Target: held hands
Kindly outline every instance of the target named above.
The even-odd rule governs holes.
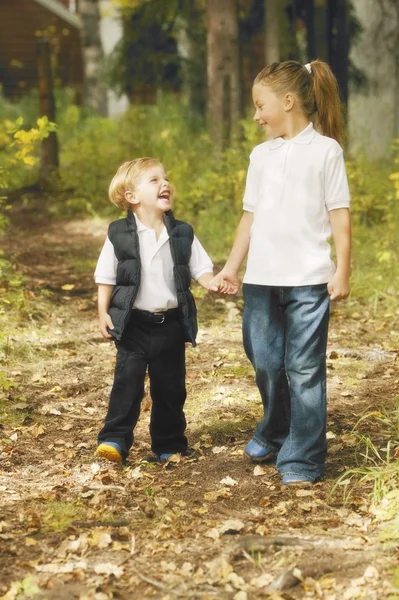
[[[330,300],[334,300],[336,301],[348,298],[350,292],[349,277],[344,275],[337,271],[327,285],[328,292],[330,296]]]
[[[218,274],[209,282],[208,286],[208,290],[212,292],[217,292],[220,294],[234,295],[238,292],[240,285],[237,275],[234,273],[230,273],[224,270],[223,270]]]
[[[112,338],[111,334],[108,332],[108,328],[112,330],[114,327],[110,316],[107,312],[106,314],[102,315],[99,316],[100,331],[103,337],[108,339]]]

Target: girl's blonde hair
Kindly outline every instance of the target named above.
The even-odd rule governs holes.
[[[109,188],[109,195],[110,201],[120,208],[125,209],[131,206],[125,197],[125,191],[134,191],[135,183],[142,173],[155,166],[159,166],[163,167],[162,163],[157,159],[146,157],[135,159],[135,160],[124,162],[119,168],[111,181]]]
[[[297,61],[275,62],[264,68],[256,77],[253,85],[260,84],[269,85],[276,94],[281,95],[292,92],[298,97],[307,116],[314,116],[315,125],[319,127],[324,135],[335,139],[339,144],[343,145],[345,141],[345,122],[343,106],[340,98],[337,80],[328,64],[320,60],[315,60],[310,63],[311,71]]]

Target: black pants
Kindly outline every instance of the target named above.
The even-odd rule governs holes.
[[[103,429],[99,432],[98,442],[111,441],[118,443],[121,447],[123,456],[126,457],[134,441],[133,431],[139,417],[141,404],[144,394],[144,381],[148,365],[152,406],[150,423],[151,447],[154,454],[184,452],[188,449],[185,434],[186,422],[183,409],[186,397],[185,378],[185,344],[182,327],[177,318],[177,310],[165,312],[166,318],[161,324],[162,318],[154,317],[143,311],[132,311],[132,316],[121,340],[117,345],[117,354],[114,381],[111,392],[108,410]]]

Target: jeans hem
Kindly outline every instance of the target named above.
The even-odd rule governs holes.
[[[320,475],[312,476],[307,473],[300,473],[292,471],[280,471],[281,476],[296,476],[306,478],[309,482],[314,483],[315,483],[321,479],[322,475]]]

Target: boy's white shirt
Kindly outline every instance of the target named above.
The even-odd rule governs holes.
[[[316,132],[311,123],[293,139],[274,138],[255,147],[251,154],[243,203],[244,210],[254,213],[247,264],[244,283],[275,286],[296,286],[328,283],[335,271],[335,266],[331,259],[331,248],[328,240],[332,234],[328,211],[350,206],[350,196],[342,149],[336,141]]]
[[[144,225],[135,215],[139,240],[141,267],[141,276],[139,289],[133,308],[155,312],[178,307],[176,287],[173,274],[174,265],[171,253],[168,233],[165,226],[157,241],[155,231]],[[99,257],[94,275],[96,284],[116,285],[117,260],[112,242],[107,237]],[[213,273],[213,263],[195,235],[194,237],[189,265],[192,278],[197,280],[203,273]]]

